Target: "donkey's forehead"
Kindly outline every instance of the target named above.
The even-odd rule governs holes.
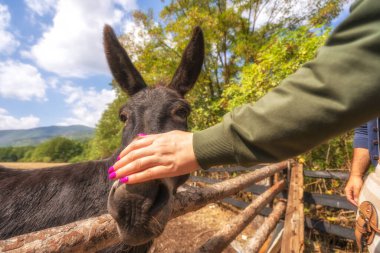
[[[130,98],[127,104],[130,105],[142,104],[142,103],[146,105],[147,103],[152,104],[158,104],[168,102],[174,100],[181,100],[182,98],[179,93],[172,89],[166,87],[160,86],[159,87],[151,88],[147,88],[142,90]]]

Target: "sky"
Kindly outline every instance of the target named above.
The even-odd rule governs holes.
[[[138,9],[143,10],[153,9],[155,14],[159,13],[165,4],[158,0],[0,0],[0,130],[9,129],[23,129],[54,125],[70,125],[79,124],[94,127],[100,118],[107,105],[115,99],[115,94],[110,85],[112,78],[108,69],[103,51],[102,40],[102,28],[105,23],[110,24],[119,35],[132,30],[131,11]],[[341,15],[332,23],[336,26],[349,13],[346,7]]]
[[[94,127],[107,105],[115,99],[115,94],[110,85],[112,78],[108,69],[103,51],[102,40],[102,28],[105,23],[112,25],[118,35],[129,29],[131,24],[131,11],[138,9],[145,10],[152,7],[155,13],[159,13],[163,5],[162,1],[111,0],[0,0],[0,130],[9,129],[22,129],[54,125],[68,125],[79,124]]]

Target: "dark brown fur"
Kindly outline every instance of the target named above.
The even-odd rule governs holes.
[[[51,227],[63,225],[74,221],[99,215],[107,212],[107,195],[111,186],[111,182],[107,178],[107,169],[116,159],[111,158],[101,161],[94,161],[50,168],[42,169],[28,170],[0,168],[0,239],[4,239],[18,235]]]

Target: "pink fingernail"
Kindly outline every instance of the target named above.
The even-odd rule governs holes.
[[[117,156],[117,161],[121,160],[120,159],[120,156]]]
[[[121,178],[120,181],[119,179],[120,183],[127,183],[129,179],[128,177],[123,177],[125,178]]]
[[[115,171],[115,170],[113,166],[111,166],[108,170],[108,174],[109,174]]]
[[[144,133],[139,133],[138,135],[139,137],[143,137],[148,136]]]
[[[116,177],[116,173],[115,172],[111,172],[113,173],[109,174],[109,179],[114,179]]]

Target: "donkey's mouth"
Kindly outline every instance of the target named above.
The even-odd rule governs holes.
[[[164,184],[160,183],[155,197],[151,207],[149,211],[148,211],[150,215],[154,217],[155,216],[167,205],[170,198],[169,190],[167,188]]]

